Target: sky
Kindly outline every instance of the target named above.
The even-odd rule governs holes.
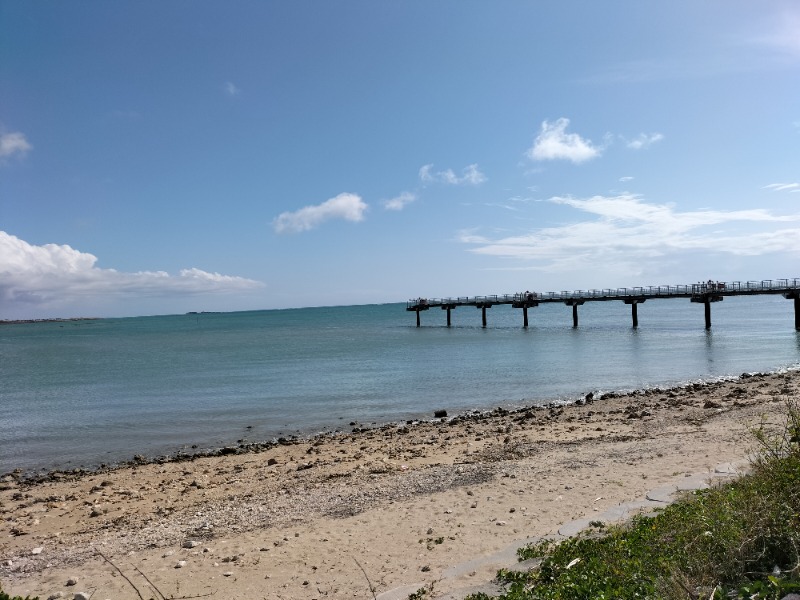
[[[561,1],[321,1],[93,0],[62,2],[0,0],[0,319],[126,316],[400,302],[408,299],[587,289],[800,277],[800,4],[792,0]]]

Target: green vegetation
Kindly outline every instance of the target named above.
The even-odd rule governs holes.
[[[26,596],[24,599],[20,596],[10,596],[4,592],[0,586],[0,600],[39,600],[38,596],[34,598],[35,597]]]
[[[792,592],[800,593],[800,405],[794,400],[788,402],[788,419],[781,431],[775,433],[762,426],[754,433],[759,449],[750,474],[726,485],[690,494],[652,517],[637,517],[627,524],[605,528],[597,522],[595,530],[561,542],[545,541],[522,548],[518,552],[520,559],[541,558],[540,565],[526,572],[501,570],[497,579],[506,585],[505,600],[647,599],[680,600],[777,600]],[[487,600],[489,595],[471,595],[470,600]]]

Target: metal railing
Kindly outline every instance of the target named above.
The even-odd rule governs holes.
[[[513,304],[518,303],[553,302],[573,300],[623,300],[629,298],[659,298],[694,297],[706,295],[747,295],[763,293],[784,293],[800,291],[800,278],[771,280],[722,282],[710,280],[691,284],[604,289],[579,290],[541,293],[535,292],[521,292],[509,294],[463,297],[433,298],[420,298],[410,299],[407,303],[407,309],[412,310],[424,307],[439,307],[473,305]]]

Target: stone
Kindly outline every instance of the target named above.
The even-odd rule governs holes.
[[[90,600],[91,595],[87,592],[78,592],[73,596],[73,600]]]
[[[43,551],[43,547],[36,547],[31,550],[31,554],[33,555],[37,555],[42,553]]]
[[[71,577],[67,580],[66,585],[69,586],[73,586],[77,585],[78,581],[78,578],[76,577]]]
[[[47,600],[57,600],[64,597],[64,593],[60,591],[59,591],[49,596],[48,596]]]
[[[191,549],[196,547],[202,544],[198,541],[194,540],[187,540],[183,542],[182,547],[184,548]]]
[[[187,561],[183,560],[181,560],[177,562],[175,566],[176,569],[185,567],[187,565]]]

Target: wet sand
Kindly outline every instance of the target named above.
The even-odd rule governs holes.
[[[743,463],[755,446],[750,430],[763,422],[772,427],[782,424],[786,399],[800,393],[800,372],[752,375],[730,381],[596,398],[581,404],[471,414],[406,425],[394,425],[271,445],[254,452],[228,453],[173,462],[133,464],[102,472],[52,475],[35,482],[11,474],[0,481],[0,577],[4,592],[70,598],[80,591],[95,600],[199,596],[232,599],[272,598],[293,599],[392,597],[405,597],[417,587],[432,586],[431,599],[491,579],[497,566],[472,559],[493,554],[527,538],[554,534],[562,524],[643,498],[646,492],[684,476],[710,472],[720,463]],[[453,571],[454,565],[476,566]]]

